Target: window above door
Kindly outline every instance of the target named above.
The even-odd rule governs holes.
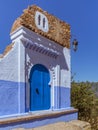
[[[38,29],[39,29],[45,32],[48,32],[49,28],[48,21],[47,17],[45,15],[38,11],[36,11],[35,16],[35,23]]]

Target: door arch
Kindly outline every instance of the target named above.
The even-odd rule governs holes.
[[[37,64],[33,66],[30,73],[30,111],[42,110],[46,110],[50,108],[50,88],[49,84],[50,78],[49,72],[46,67],[40,64]]]

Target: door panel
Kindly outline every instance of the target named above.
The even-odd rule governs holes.
[[[48,73],[44,73],[44,105],[48,110],[50,107],[50,105],[48,104],[50,101],[50,86],[48,85],[49,83],[49,78]],[[48,83],[48,84],[47,85],[47,83]]]
[[[49,109],[50,107],[50,88],[48,84],[50,79],[49,73],[48,70],[42,65],[38,64],[34,66],[31,71],[30,78],[30,109],[31,111],[38,110],[42,110]]]

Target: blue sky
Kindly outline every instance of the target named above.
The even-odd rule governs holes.
[[[72,73],[76,73],[75,77],[73,78],[77,81],[93,81],[97,82],[98,80],[98,0],[7,0],[1,0],[0,3],[0,53],[2,53],[7,45],[11,43],[10,36],[10,31],[13,23],[17,17],[19,17],[22,13],[22,11],[30,5],[36,4],[45,10],[59,18],[64,21],[70,24],[71,28],[71,36],[72,34],[71,42],[76,37],[79,43],[79,44],[77,52],[74,52],[71,48],[71,56],[72,60],[71,61]]]

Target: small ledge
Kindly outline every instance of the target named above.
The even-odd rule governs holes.
[[[33,120],[41,119],[45,118],[56,117],[69,114],[76,113],[79,111],[76,109],[72,109],[68,110],[58,110],[54,111],[46,110],[48,111],[43,111],[33,112],[35,113],[31,112],[26,115],[22,115],[14,117],[10,117],[8,118],[9,117],[1,119],[0,120],[0,125],[5,125],[14,123],[23,122],[27,122]]]
[[[25,38],[21,38],[21,40],[25,47],[29,49],[30,50],[32,50],[40,53],[48,56],[56,59],[60,54],[57,50],[55,50],[52,48],[46,47],[43,45],[36,42],[32,42],[31,40]]]

